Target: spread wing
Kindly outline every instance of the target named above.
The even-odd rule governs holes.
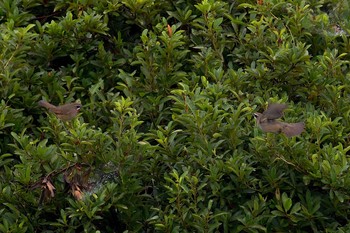
[[[263,113],[265,119],[271,120],[276,119],[282,117],[284,109],[288,108],[286,104],[280,104],[276,103],[274,104],[269,104],[267,110],[266,109]]]
[[[298,122],[300,123],[286,123],[285,127],[282,128],[282,132],[288,137],[290,137],[295,136],[300,134],[304,131],[305,125],[303,122]]]

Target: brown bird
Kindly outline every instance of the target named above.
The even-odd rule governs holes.
[[[52,112],[60,119],[64,121],[68,121],[72,119],[77,116],[78,113],[82,106],[80,103],[70,103],[59,106],[57,106],[53,105],[46,101],[42,100],[40,100],[38,104],[43,107],[47,108],[48,110]]]
[[[296,136],[297,135],[301,134],[304,130],[305,125],[303,122],[293,123],[289,123],[277,121],[276,119],[281,118],[283,114],[283,111],[287,108],[287,104],[280,104],[277,103],[273,104],[269,104],[267,110],[266,110],[262,113],[254,113],[254,117],[256,118],[257,124],[264,132],[283,133],[288,137]]]

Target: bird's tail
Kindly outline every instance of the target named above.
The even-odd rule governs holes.
[[[53,105],[46,101],[42,100],[41,99],[38,103],[40,107],[41,106],[44,107],[50,110],[52,110],[56,108],[57,107]]]

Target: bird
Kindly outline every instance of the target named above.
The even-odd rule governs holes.
[[[67,121],[71,120],[75,117],[76,117],[82,107],[82,104],[78,103],[68,103],[63,105],[57,106],[53,105],[50,103],[44,100],[40,100],[38,103],[40,107],[41,106],[47,108],[49,111],[54,113],[57,117],[63,121]]]
[[[262,113],[254,113],[254,116],[256,120],[258,126],[265,132],[282,133],[286,135],[287,137],[291,137],[299,135],[304,131],[305,125],[303,122],[293,123],[289,123],[278,121],[277,119],[282,117],[283,115],[283,111],[287,108],[287,104],[273,103],[269,104],[267,109]]]

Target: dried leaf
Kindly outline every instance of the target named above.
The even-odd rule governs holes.
[[[54,197],[55,195],[54,191],[55,189],[55,188],[50,181],[47,181],[46,186],[47,189],[50,193],[51,197]]]
[[[169,37],[172,37],[173,34],[171,26],[169,24],[167,25],[168,33]]]
[[[71,191],[73,195],[75,198],[75,199],[80,200],[83,198],[83,194],[81,190],[78,185],[75,184],[71,186]]]

